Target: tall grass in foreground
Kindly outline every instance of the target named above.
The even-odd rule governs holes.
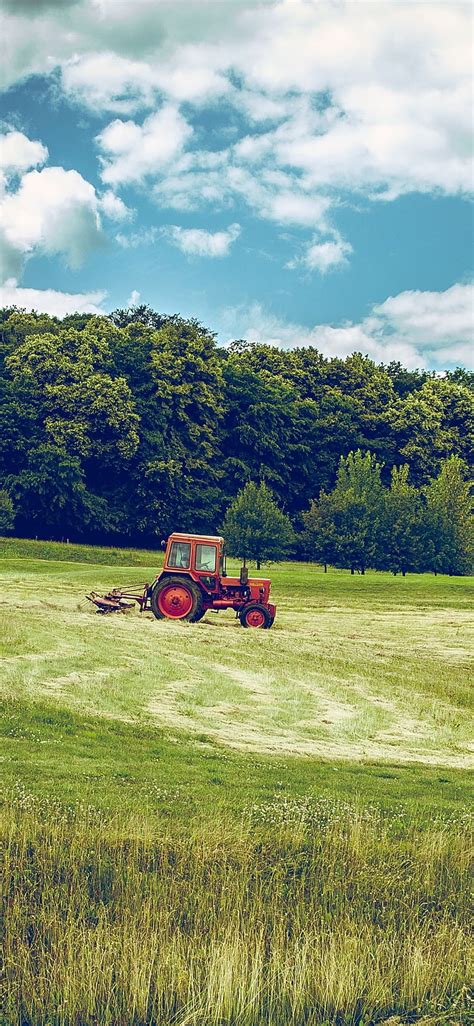
[[[57,1026],[140,1026],[146,1024],[185,1026],[288,1026],[379,1021],[394,1014],[442,1013],[442,1022],[463,1022],[468,974],[468,836],[466,826],[436,824],[422,832],[410,827],[399,833],[377,813],[323,808],[319,822],[267,826],[215,824],[178,833],[155,821],[103,819],[91,810],[62,811],[25,802],[23,808],[7,803],[2,813],[5,932],[5,1023]]]

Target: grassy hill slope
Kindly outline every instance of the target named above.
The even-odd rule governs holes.
[[[365,1026],[385,1021],[461,1026],[469,1017],[469,816],[469,668],[473,649],[469,628],[471,580],[377,574],[362,577],[291,563],[269,569],[278,615],[270,632],[243,630],[231,613],[209,614],[198,625],[158,622],[148,614],[98,616],[84,597],[86,591],[153,578],[160,559],[158,554],[6,540],[1,544],[0,691],[3,707],[1,836],[5,844],[6,979],[5,1026],[261,1026]]]
[[[272,591],[278,606],[277,621],[270,631],[243,630],[231,611],[208,615],[197,625],[155,621],[151,613],[99,616],[84,597],[88,590],[153,579],[160,557],[147,554],[148,566],[128,567],[32,558],[36,543],[29,543],[30,557],[19,556],[4,543],[0,618],[2,655],[0,682],[3,696],[37,719],[43,706],[51,715],[101,717],[120,731],[127,726],[156,734],[156,730],[182,742],[185,737],[190,751],[245,752],[251,756],[306,757],[352,764],[385,763],[462,770],[469,767],[469,673],[473,637],[469,606],[473,591],[471,579],[422,576],[396,577],[378,573],[352,577],[336,570],[325,575],[316,565],[288,564],[271,567]],[[10,732],[13,753],[29,764],[45,745],[25,745]],[[81,556],[94,559],[94,552],[84,548]]]

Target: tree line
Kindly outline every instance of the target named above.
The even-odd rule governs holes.
[[[296,552],[309,560],[322,563],[326,572],[329,564],[363,574],[367,568],[392,571],[393,575],[428,571],[450,575],[471,573],[473,569],[474,543],[471,486],[465,479],[466,465],[458,456],[451,456],[442,463],[439,474],[424,487],[418,488],[410,484],[408,464],[392,468],[389,488],[383,486],[381,474],[383,468],[372,453],[358,450],[340,458],[335,487],[331,492],[322,492],[302,516],[304,530],[297,536],[290,520],[278,506],[266,485],[249,482],[239,493],[228,509],[223,528],[228,547],[235,556],[256,561],[258,567],[265,561],[279,559]]]
[[[311,557],[325,565],[329,563],[363,573],[369,567],[399,573],[432,571],[453,575],[473,572],[473,543],[472,500],[470,485],[465,479],[467,468],[461,459],[454,455],[443,461],[438,475],[423,487],[417,488],[409,481],[409,468],[407,464],[392,467],[389,487],[384,487],[381,478],[382,468],[372,453],[357,451],[341,458],[335,487],[330,493],[322,492],[304,515],[303,547]]]
[[[353,475],[370,461],[371,473],[384,497],[384,525],[398,518],[397,508],[419,505],[425,522],[434,500],[434,481],[442,482],[447,460],[455,455],[462,478],[471,456],[474,418],[473,376],[460,367],[440,377],[430,372],[406,370],[400,363],[378,364],[358,352],[344,359],[327,358],[310,346],[287,351],[241,340],[219,348],[212,332],[195,320],[163,315],[143,306],[99,316],[76,314],[60,319],[10,308],[0,312],[0,530],[14,530],[20,535],[149,544],[175,530],[215,532],[221,529],[225,514],[247,482],[264,483],[297,538],[296,551],[325,562],[350,565],[340,539],[353,535],[357,509],[374,524],[354,487]],[[378,565],[380,551],[395,545],[393,528],[386,536],[365,534],[366,565]],[[410,557],[405,570],[420,563]]]

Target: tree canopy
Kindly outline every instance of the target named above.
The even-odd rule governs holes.
[[[467,465],[472,457],[474,406],[472,375],[460,368],[441,377],[426,371],[407,370],[399,364],[380,365],[358,352],[344,359],[326,357],[308,345],[288,351],[241,340],[226,347],[218,347],[213,333],[196,320],[161,314],[143,305],[104,316],[76,314],[60,319],[10,308],[0,311],[0,488],[6,493],[4,518],[19,534],[151,543],[175,529],[216,533],[228,507],[248,482],[264,482],[279,507],[299,534],[310,509],[325,525],[324,553],[334,561],[328,515],[336,503],[337,534],[354,539],[349,551],[338,559],[353,559],[357,534],[366,556],[355,559],[355,569],[378,562],[371,532],[371,514],[365,514],[366,492],[358,490],[356,468],[362,473],[369,451],[373,499],[391,504],[391,557],[395,567],[397,549],[411,502],[408,487],[423,491],[425,508],[442,465],[453,455]],[[394,467],[409,466],[409,478],[392,499],[386,498]],[[433,497],[429,501],[433,519],[441,514]],[[348,456],[359,451],[349,475]],[[362,539],[361,519],[367,517]],[[321,527],[318,544],[323,554]]]
[[[280,509],[274,499],[271,491],[263,481],[259,486],[253,482],[248,482],[243,489],[239,492],[227,511],[222,529],[229,554],[245,560],[255,561],[258,569],[264,561],[280,560],[289,555],[295,538],[290,520]]]

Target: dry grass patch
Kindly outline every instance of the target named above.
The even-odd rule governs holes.
[[[21,805],[4,808],[2,826],[4,845],[6,1022],[16,1026],[97,1026],[269,1026],[370,1023],[397,1014],[415,1019],[424,1013],[443,1011],[444,1022],[453,1022],[465,1003],[471,951],[467,907],[469,876],[469,836],[463,824],[435,825],[422,835],[409,829],[400,837],[374,810],[359,814],[340,803],[314,804],[309,825],[296,804],[284,821],[257,831],[251,821],[231,826],[214,820],[214,826],[171,835],[157,821],[112,819],[99,821],[92,811],[65,814],[58,808],[34,805],[25,797]]]

